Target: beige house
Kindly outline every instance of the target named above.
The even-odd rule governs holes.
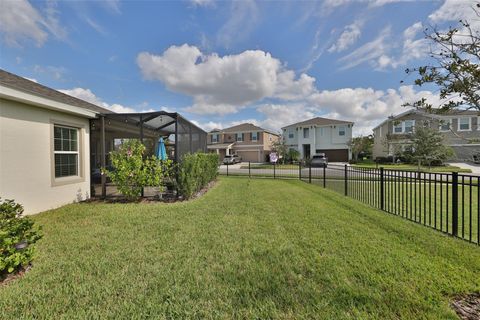
[[[0,70],[0,197],[4,199],[13,199],[24,206],[27,215],[85,199],[90,197],[90,177],[89,148],[90,130],[89,119],[93,119],[100,113],[109,111],[79,99],[72,97],[10,73]]]
[[[437,114],[428,113],[422,110],[412,109],[398,115],[390,117],[373,129],[374,135],[373,158],[380,157],[390,156],[405,150],[410,145],[409,134],[414,131],[415,126],[426,124],[432,128],[439,131],[443,135],[445,144],[451,147],[455,153],[456,160],[465,161],[469,161],[473,160],[473,156],[480,153],[480,113],[477,111],[452,111],[447,113]]]
[[[267,161],[267,157],[271,151],[273,143],[279,140],[279,135],[249,123],[244,123],[223,130],[215,129],[208,133],[207,140],[207,149],[211,152],[215,152],[219,155],[221,160],[226,155],[236,154],[242,157],[242,161],[263,162]]]
[[[180,161],[184,154],[196,152],[206,152],[207,133],[175,112],[156,111],[145,113],[116,113],[2,70],[0,70],[0,197],[4,199],[12,199],[24,206],[26,214],[32,214],[89,198],[94,195],[104,197],[116,194],[116,187],[107,181],[106,176],[101,174],[101,168],[111,166],[109,153],[125,139],[139,139],[146,147],[147,155],[155,155],[158,150],[160,138],[170,142],[167,147],[171,160]]]

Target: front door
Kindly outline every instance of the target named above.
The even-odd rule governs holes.
[[[310,150],[310,144],[304,144],[303,147],[303,158],[305,159],[309,159],[311,155]]]

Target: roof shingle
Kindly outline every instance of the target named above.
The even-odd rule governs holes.
[[[77,107],[86,109],[100,113],[115,113],[110,110],[106,109],[85,101],[63,93],[24,78],[1,69],[0,70],[0,85],[13,89],[18,90],[38,96]]]
[[[293,126],[300,126],[317,125],[321,126],[325,125],[346,124],[353,124],[353,122],[349,121],[340,120],[324,118],[320,117],[317,117],[304,121],[288,125],[281,129]]]

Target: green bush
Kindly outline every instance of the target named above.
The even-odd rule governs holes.
[[[39,229],[34,227],[34,222],[27,217],[21,217],[23,210],[22,205],[16,203],[12,200],[0,200],[0,279],[2,279],[8,274],[18,270],[26,266],[32,261],[34,253],[34,248],[33,244],[38,241],[41,237]]]
[[[218,174],[218,168],[219,158],[217,154],[209,153],[195,153],[193,154],[188,154],[183,157],[181,162],[178,166],[177,187],[178,193],[185,198],[191,198],[195,193],[199,191],[216,178]]]
[[[142,188],[147,186],[162,187],[163,182],[173,176],[173,162],[170,160],[160,160],[154,156],[144,158],[145,146],[139,140],[129,139],[122,144],[117,151],[110,152],[110,156],[113,169],[109,170],[104,169],[104,173],[108,175],[112,181],[117,187],[120,193],[126,197],[130,201],[136,201],[141,195]]]

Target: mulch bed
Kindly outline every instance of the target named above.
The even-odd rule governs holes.
[[[466,320],[476,320],[480,319],[480,293],[475,293],[471,294],[465,294],[459,295],[453,298],[451,305],[461,319]]]
[[[217,180],[212,181],[205,187],[195,194],[189,199],[186,199],[171,192],[164,193],[161,197],[155,196],[143,197],[134,203],[156,203],[160,202],[167,203],[173,203],[181,201],[186,201],[198,198],[206,193],[217,184]],[[102,199],[98,197],[94,197],[81,202],[83,203],[133,203],[129,201],[122,196],[114,196],[108,197],[108,195],[106,199]]]
[[[20,278],[27,272],[31,269],[31,265],[27,265],[29,266],[23,267],[18,271],[10,274],[5,275],[7,276],[0,277],[0,287],[2,286],[6,286],[9,283],[19,278]]]

